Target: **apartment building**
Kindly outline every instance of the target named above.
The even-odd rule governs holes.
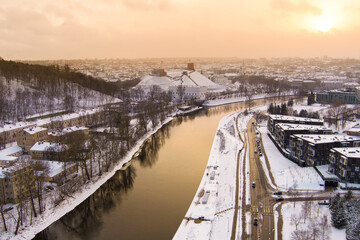
[[[16,203],[23,199],[27,199],[30,195],[30,191],[35,192],[34,187],[35,189],[34,182],[34,172],[32,168],[28,165],[23,165],[17,162],[11,166],[0,169],[0,203]]]
[[[61,137],[69,134],[70,135],[76,132],[81,132],[86,135],[88,136],[89,134],[89,128],[85,127],[71,126],[73,127],[67,127],[63,129],[60,131],[49,131],[48,134],[49,138],[48,136],[49,141],[56,142],[58,142]]]
[[[47,132],[47,128],[39,127],[31,127],[29,128],[23,129],[17,136],[17,142],[18,146],[22,147],[25,151],[29,151],[32,146],[37,142],[47,140],[48,136]]]
[[[289,149],[290,147],[290,136],[296,134],[332,134],[332,130],[331,129],[324,126],[318,125],[293,124],[291,123],[277,123],[275,126],[275,130],[274,134],[275,136],[275,140],[279,147],[283,148],[284,149]]]
[[[3,148],[4,148],[5,144],[13,142],[15,142],[18,134],[20,132],[24,129],[26,128],[33,127],[37,124],[33,123],[23,122],[19,122],[17,123],[10,123],[0,126],[0,149]]]
[[[279,123],[288,123],[295,124],[312,125],[323,126],[324,122],[323,120],[319,119],[308,118],[291,116],[283,115],[275,115],[269,114],[268,117],[267,127],[270,133],[274,136],[275,132],[275,125]]]
[[[330,135],[303,134],[296,134],[290,136],[290,158],[301,166],[312,166],[329,164],[329,160],[328,160],[330,149],[338,147],[352,147],[359,146],[360,142],[360,137],[354,136],[338,135],[340,134]]]
[[[329,159],[330,164],[329,167],[329,172],[334,173],[341,181],[351,183],[360,184],[360,147],[355,147],[353,148],[334,148],[330,150]]]

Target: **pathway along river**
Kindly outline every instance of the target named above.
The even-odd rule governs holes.
[[[52,240],[60,239],[73,240],[84,239],[88,240],[95,239],[124,239],[128,240],[137,239],[171,239],[174,235],[192,200],[205,170],[211,148],[217,127],[221,118],[228,114],[245,108],[245,103],[237,103],[202,110],[189,116],[177,118],[163,127],[148,140],[138,158],[134,159],[127,169],[119,171],[93,194],[73,210],[38,234],[34,239],[39,240],[47,239]],[[261,105],[272,100],[253,100],[254,104]]]

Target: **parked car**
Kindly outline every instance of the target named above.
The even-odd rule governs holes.
[[[254,226],[257,226],[258,224],[258,219],[256,218],[254,218],[253,223]]]
[[[275,192],[274,195],[282,195],[282,192],[280,190],[279,192]]]
[[[252,182],[252,187],[255,188],[255,182]]]
[[[279,202],[284,200],[284,198],[280,196],[276,198],[276,201]]]

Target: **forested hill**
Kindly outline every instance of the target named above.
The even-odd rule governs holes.
[[[45,65],[32,64],[17,62],[12,61],[0,60],[0,76],[4,77],[8,80],[20,80],[30,84],[33,87],[38,88],[42,90],[52,90],[50,89],[58,90],[62,88],[58,88],[62,86],[67,82],[79,84],[80,86],[104,93],[105,94],[114,96],[118,92],[119,88],[119,84],[111,82],[107,82],[101,79],[95,78],[78,72],[72,71],[66,64],[63,68],[57,65],[43,66]]]
[[[94,107],[111,102],[118,101],[124,92],[133,85],[137,84],[137,80],[126,82],[128,83],[112,82],[107,82],[101,79],[96,78],[71,70],[67,65],[63,66],[53,65],[48,66],[11,61],[7,61],[0,58],[0,124],[6,121],[16,121],[35,114],[42,114],[46,112],[62,111],[64,110],[73,111],[79,108],[85,108]]]

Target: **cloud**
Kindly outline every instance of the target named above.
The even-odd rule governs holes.
[[[302,0],[294,2],[293,1],[285,0],[271,0],[271,5],[274,9],[288,12],[293,13],[301,14],[305,13],[309,13],[317,15],[321,15],[323,11],[319,8],[315,6],[310,4],[307,0]]]
[[[171,0],[121,0],[122,4],[129,8],[137,10],[161,10],[161,11],[165,10],[169,10],[174,8],[174,6]]]

